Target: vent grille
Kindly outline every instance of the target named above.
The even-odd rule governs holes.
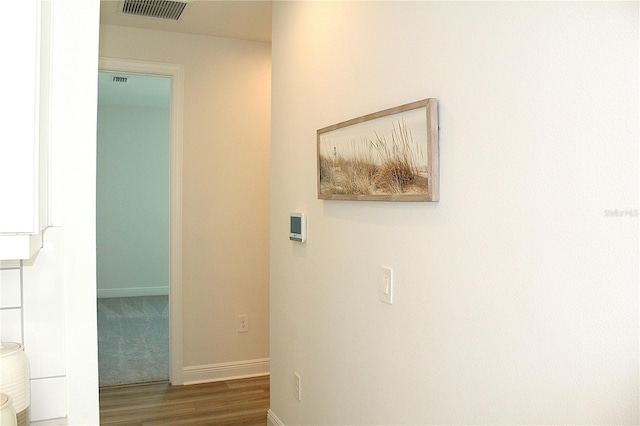
[[[132,15],[166,19],[177,20],[179,19],[186,6],[187,2],[164,0],[124,0],[122,9],[122,13]]]

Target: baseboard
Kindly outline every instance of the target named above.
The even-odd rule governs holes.
[[[236,379],[269,375],[270,371],[270,358],[258,359],[198,366],[186,367],[183,370],[184,385],[211,382]]]
[[[284,424],[271,409],[269,409],[267,415],[267,420],[268,426],[285,426]]]
[[[100,298],[129,297],[150,296],[168,295],[169,291],[168,287],[139,287],[135,288],[106,289],[97,289],[97,297]]]
[[[52,419],[33,422],[30,423],[30,426],[64,426],[68,425],[68,418],[64,418]]]

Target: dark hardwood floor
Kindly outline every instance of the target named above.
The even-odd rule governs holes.
[[[100,388],[100,425],[129,425],[133,426],[162,425],[256,425],[265,426],[267,422],[267,411],[269,407],[269,375],[261,377],[183,386],[172,386],[167,383],[161,383],[105,388]]]

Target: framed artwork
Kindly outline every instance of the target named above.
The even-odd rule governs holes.
[[[317,166],[318,198],[328,200],[396,201],[439,201],[438,126],[437,99],[429,98],[356,118],[317,130]]]

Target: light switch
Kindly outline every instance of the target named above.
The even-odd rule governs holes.
[[[392,304],[393,300],[393,273],[391,268],[383,267],[381,270],[380,281],[379,285],[380,297],[381,301],[385,303]]]

